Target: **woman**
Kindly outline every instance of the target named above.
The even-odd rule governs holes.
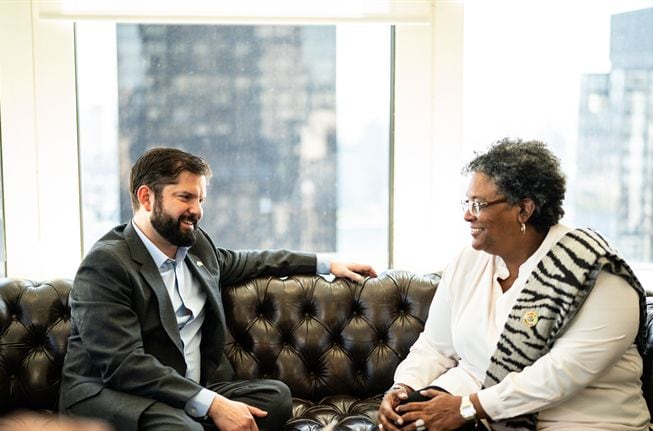
[[[471,246],[463,250],[446,269],[431,306],[424,330],[396,371],[395,384],[385,395],[379,411],[379,428],[385,431],[480,429],[479,419],[493,429],[558,430],[648,430],[649,414],[641,389],[642,360],[638,350],[643,341],[644,291],[627,265],[599,235],[590,230],[575,230],[559,223],[565,191],[565,180],[555,156],[540,142],[503,139],[470,162],[466,169],[471,175],[466,199],[463,203],[464,219],[470,225]]]

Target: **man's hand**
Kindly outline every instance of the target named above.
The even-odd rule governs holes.
[[[254,416],[259,417],[267,416],[267,412],[253,406],[248,405],[244,403],[230,400],[218,394],[211,404],[208,411],[208,415],[215,424],[218,429],[222,431],[259,431]]]
[[[370,265],[332,261],[330,265],[330,273],[338,277],[345,277],[356,282],[362,282],[365,277],[376,277],[377,273]]]

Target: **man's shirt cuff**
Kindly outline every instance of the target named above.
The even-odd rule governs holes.
[[[218,394],[207,389],[203,388],[192,398],[187,402],[184,409],[187,414],[193,417],[199,418],[204,417],[207,415],[210,406],[214,399]]]
[[[319,253],[317,255],[316,253],[317,261],[316,270],[317,274],[330,274],[331,258],[327,254]]]

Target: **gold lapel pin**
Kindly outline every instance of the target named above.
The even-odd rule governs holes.
[[[538,314],[536,311],[530,310],[532,311],[526,311],[522,316],[522,321],[527,327],[531,328],[535,326],[537,324],[538,320]]]
[[[198,260],[196,263],[198,267],[202,267],[203,265],[203,263],[202,262]]]

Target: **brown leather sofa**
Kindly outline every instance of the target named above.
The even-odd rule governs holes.
[[[272,378],[285,381],[294,395],[294,416],[286,425],[286,430],[319,430],[335,420],[337,430],[367,431],[373,427],[381,395],[392,383],[393,372],[421,331],[439,279],[437,275],[419,276],[403,271],[389,271],[377,278],[369,278],[361,285],[342,279],[329,281],[319,276],[275,277],[253,279],[245,283],[223,288],[223,295],[229,331],[226,351],[238,376],[245,379]],[[0,280],[0,416],[18,410],[54,411],[69,331],[69,314],[68,297],[72,282],[60,279],[43,282],[7,278]]]

